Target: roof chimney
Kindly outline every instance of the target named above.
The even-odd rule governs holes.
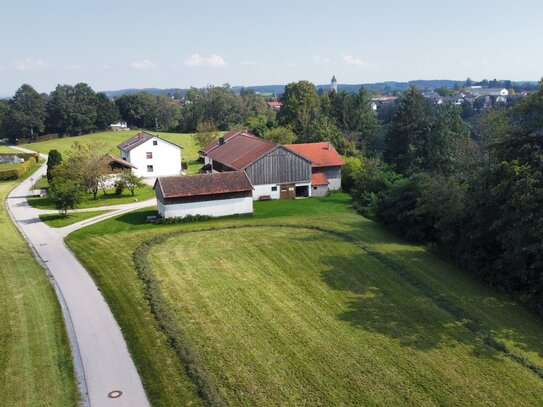
[[[224,144],[225,142],[225,141],[224,137],[219,137],[219,146]]]

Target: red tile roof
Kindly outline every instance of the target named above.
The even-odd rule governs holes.
[[[248,137],[252,137],[255,138],[257,137],[251,134],[246,131],[235,129],[228,132],[222,136],[223,140],[226,142],[234,137],[241,135]],[[219,139],[217,139],[205,147],[200,150],[199,153],[206,155],[211,151],[219,146]]]
[[[312,186],[328,185],[329,183],[328,179],[327,178],[324,173],[318,172],[316,172],[312,174],[312,178],[311,182]]]
[[[267,102],[267,104],[269,107],[281,107],[283,105],[282,102],[274,101]]]
[[[341,166],[345,164],[338,153],[329,142],[319,142],[315,143],[295,144],[284,145],[285,147],[307,158],[312,161],[312,167],[318,167]]]
[[[245,192],[253,190],[252,184],[244,171],[229,171],[220,173],[180,176],[176,176],[158,177],[153,189],[160,188],[163,198],[170,198],[222,194],[237,192]]]
[[[121,143],[117,147],[121,150],[127,152],[150,140],[150,139],[155,138],[160,139],[172,145],[177,147],[182,148],[182,147],[178,145],[167,140],[163,139],[157,135],[154,135],[143,131],[128,139]]]
[[[237,135],[217,148],[211,150],[207,155],[213,160],[234,169],[240,170],[245,168],[267,153],[279,147],[279,144],[266,140],[260,139],[252,135],[243,133]]]
[[[129,168],[137,169],[138,168],[126,160],[114,156],[109,153],[107,153],[105,157],[105,161],[109,164],[111,165],[112,162],[118,163],[120,165]]]

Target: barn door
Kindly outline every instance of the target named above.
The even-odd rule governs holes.
[[[280,199],[294,199],[295,197],[295,184],[282,184],[284,185],[280,185]]]

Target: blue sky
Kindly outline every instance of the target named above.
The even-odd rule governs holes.
[[[281,84],[303,79],[326,84],[334,73],[340,83],[362,83],[392,80],[490,78],[521,80],[538,80],[543,74],[543,55],[541,51],[543,2],[539,0],[398,0],[378,1],[354,0],[318,1],[294,0],[168,1],[110,0],[76,1],[0,0],[0,24],[3,30],[0,50],[0,95],[10,95],[23,83],[29,83],[41,92],[49,92],[59,83],[87,82],[96,90],[111,90],[132,87],[181,87],[229,84],[236,85]]]

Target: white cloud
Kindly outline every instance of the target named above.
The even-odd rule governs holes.
[[[72,65],[68,65],[67,68],[69,70],[81,70],[83,68],[82,65],[78,64],[70,64]]]
[[[227,64],[222,57],[216,54],[212,54],[211,56],[207,58],[202,56],[198,54],[191,54],[185,61],[185,65],[192,67],[202,66],[209,67],[226,67]]]
[[[36,60],[29,58],[22,60],[16,60],[9,64],[9,68],[19,71],[32,71],[49,68],[51,66],[42,60]]]
[[[141,61],[135,61],[131,64],[134,69],[141,70],[148,70],[157,68],[158,66],[157,64],[151,61],[147,60],[143,60]]]
[[[322,57],[319,55],[313,55],[312,57],[312,61],[314,64],[321,65],[329,65],[331,64],[331,60],[328,58]]]
[[[101,67],[105,70],[109,70],[111,67],[109,65],[105,64]]]
[[[372,65],[371,63],[358,58],[346,53],[342,53],[342,57],[344,64],[349,65],[351,65],[359,67],[367,67]]]

